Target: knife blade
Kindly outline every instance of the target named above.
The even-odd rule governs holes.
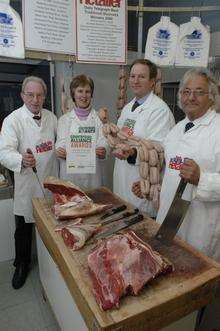
[[[93,240],[104,238],[109,236],[119,231],[128,227],[141,221],[145,217],[141,214],[139,214],[134,217],[127,219],[124,220],[118,224],[115,225],[108,230],[104,232],[98,234],[93,237]]]
[[[105,225],[113,222],[118,221],[122,219],[126,218],[130,216],[132,216],[138,213],[139,211],[139,209],[137,208],[132,211],[130,212],[121,213],[123,214],[113,217],[112,217],[106,220],[106,219],[103,221],[99,222],[100,225]]]
[[[190,201],[183,200],[182,197],[183,192],[187,184],[185,180],[181,178],[180,182],[176,191],[174,198],[165,218],[158,231],[154,237],[164,243],[169,245],[178,231],[182,223],[187,211],[190,204]]]
[[[108,217],[120,212],[125,210],[127,207],[126,205],[120,205],[120,206],[113,208],[109,211],[105,213],[105,214],[100,217],[100,220],[103,220]]]
[[[47,201],[47,198],[42,185],[39,178],[36,167],[34,167],[36,166],[32,167],[32,171],[33,171],[35,175],[41,190],[46,201]],[[32,154],[33,156],[33,153],[31,149],[29,148],[28,147],[26,151],[28,154]]]

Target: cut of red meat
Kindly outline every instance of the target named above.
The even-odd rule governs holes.
[[[158,253],[152,249],[152,247],[142,241],[133,231],[129,231],[128,233],[124,234],[115,235],[109,238],[101,241],[88,256],[88,263],[93,285],[93,291],[97,302],[102,310],[110,309],[113,307],[119,307],[120,297],[129,294],[137,295],[145,284],[160,274],[170,272],[173,270],[173,265]]]
[[[54,203],[52,210],[57,218],[60,220],[73,219],[79,217],[83,217],[97,214],[103,211],[112,207],[112,204],[97,204],[92,201],[80,188],[76,186],[72,183],[68,181],[61,180],[57,178],[51,176],[44,179],[44,187],[48,189],[53,193]]]
[[[78,222],[77,224],[67,225],[61,229],[61,234],[66,245],[68,247],[73,250],[78,250],[82,248],[85,244],[88,239],[92,237],[95,233],[97,233],[100,227],[100,225],[94,224],[83,224]]]
[[[46,188],[49,189],[52,193],[56,193],[67,196],[75,196],[76,194],[83,197],[87,197],[90,200],[88,196],[77,186],[72,183],[72,182],[59,179],[55,177],[51,176],[50,176],[45,179],[43,184],[45,189]]]

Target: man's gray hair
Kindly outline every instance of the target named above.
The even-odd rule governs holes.
[[[47,87],[44,81],[40,77],[34,76],[29,76],[25,78],[22,84],[22,92],[24,92],[26,85],[30,82],[35,82],[41,84],[41,85],[43,89],[45,97],[47,93]]]
[[[213,102],[213,106],[212,106],[216,111],[220,111],[220,97],[218,89],[218,85],[214,77],[210,71],[204,68],[195,68],[191,69],[186,72],[181,80],[179,85],[178,98],[178,106],[182,109],[180,98],[180,94],[188,80],[189,80],[196,76],[201,76],[205,78],[207,80],[209,92],[209,97]]]

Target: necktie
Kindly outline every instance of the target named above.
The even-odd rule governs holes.
[[[41,118],[41,116],[40,115],[37,115],[33,116],[33,119],[36,120],[40,120]]]
[[[136,100],[135,102],[132,106],[131,112],[132,111],[133,112],[139,105],[139,104]]]
[[[185,126],[185,132],[186,132],[191,129],[194,125],[193,122],[188,122]]]

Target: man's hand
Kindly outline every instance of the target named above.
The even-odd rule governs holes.
[[[136,181],[138,182],[134,182],[132,185],[132,190],[133,194],[137,196],[138,198],[143,199],[143,196],[141,192],[140,181]]]
[[[119,159],[121,160],[125,160],[130,156],[132,156],[135,152],[136,151],[127,144],[125,143],[122,144],[119,144],[115,147],[118,147],[114,150],[113,151],[113,155]]]
[[[64,159],[66,159],[66,149],[61,147],[60,147],[56,149],[55,152],[57,157]]]
[[[183,178],[189,183],[197,186],[200,178],[200,168],[196,162],[194,160],[186,158],[181,166],[180,171],[180,177]]]
[[[103,147],[97,147],[96,150],[96,156],[100,159],[104,159],[106,155],[106,149]]]
[[[34,155],[31,153],[27,153],[27,152],[23,154],[22,155],[22,166],[26,168],[29,167],[33,168],[34,167],[36,166],[36,161]]]

